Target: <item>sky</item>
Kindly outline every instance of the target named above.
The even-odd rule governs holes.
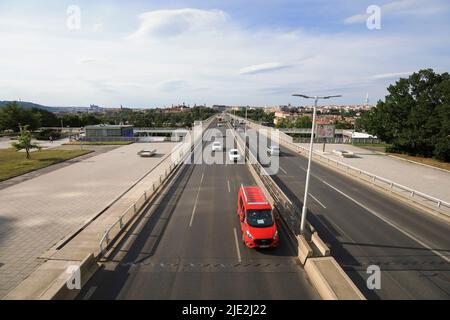
[[[105,107],[121,106],[143,108],[181,104],[216,104],[265,106],[310,104],[291,95],[296,92],[311,95],[340,94],[344,96],[329,102],[335,104],[363,104],[368,93],[371,104],[385,98],[387,87],[399,79],[423,68],[432,68],[437,72],[450,72],[450,0],[329,0],[221,0],[174,1],[170,0],[136,1],[102,0],[97,1],[73,0],[0,0],[0,100],[23,100],[53,106],[87,106],[94,104]],[[374,21],[367,11],[370,5],[376,5],[380,10],[379,28],[368,28],[367,20]]]

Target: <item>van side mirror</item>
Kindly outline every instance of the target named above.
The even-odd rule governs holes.
[[[244,219],[244,215],[240,215],[240,221],[243,222],[244,222],[245,218]]]

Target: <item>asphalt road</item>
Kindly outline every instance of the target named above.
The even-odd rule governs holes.
[[[246,166],[242,164],[215,164],[211,165],[203,164],[192,165],[186,164],[170,187],[165,190],[115,250],[113,255],[85,286],[77,298],[82,299],[319,299],[318,294],[308,281],[305,273],[296,261],[296,251],[287,240],[284,231],[280,230],[281,243],[277,249],[265,250],[251,250],[242,245],[239,222],[236,213],[237,192],[241,184],[248,185],[255,184]],[[204,147],[207,151],[211,149],[210,142],[205,142]]]
[[[450,299],[450,224],[429,214],[420,211],[379,192],[356,180],[313,162],[308,201],[308,219],[318,231],[321,237],[331,248],[331,253],[367,298],[372,299]],[[273,176],[274,180],[289,197],[293,201],[301,208],[303,200],[307,163],[306,158],[281,146],[282,152],[279,159],[280,167],[278,173]],[[366,281],[369,275],[366,271],[369,265],[378,265],[381,270],[381,289],[372,290],[367,289]]]

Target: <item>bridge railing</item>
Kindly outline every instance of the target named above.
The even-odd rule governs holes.
[[[330,165],[331,165],[363,180],[368,181],[375,185],[394,193],[408,200],[410,200],[423,205],[446,215],[450,217],[450,203],[424,193],[387,179],[336,160],[314,151],[314,157],[319,160]],[[300,153],[308,154],[309,150],[306,148],[294,143],[292,137],[280,132],[279,136],[282,143],[290,149]],[[253,121],[248,120],[250,127],[254,127],[258,130],[262,128],[269,130],[275,130],[272,128],[263,126]],[[245,119],[241,118],[240,119],[245,121]],[[240,117],[234,116],[232,116],[238,118]]]
[[[194,136],[191,142],[185,142],[181,143],[170,153],[163,158],[158,165],[159,166],[165,163],[165,159],[171,157],[173,161],[163,172],[156,181],[152,183],[151,187],[147,190],[119,216],[116,221],[105,230],[99,244],[100,251],[99,255],[102,256],[112,241],[120,232],[120,231],[126,227],[128,222],[132,220],[136,215],[144,206],[150,198],[156,194],[167,179],[178,166],[182,164],[192,151],[202,140],[202,135],[199,135],[195,137]],[[211,117],[204,122],[203,126],[203,130],[209,127],[214,117]]]

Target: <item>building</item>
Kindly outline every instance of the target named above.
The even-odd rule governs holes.
[[[220,112],[225,112],[227,108],[227,106],[223,105],[213,105],[212,108],[217,111]]]
[[[377,138],[379,137],[376,136],[361,132],[357,132],[353,130],[343,130],[342,134],[344,143],[378,143],[382,142]]]
[[[133,126],[129,125],[108,125],[103,124],[99,125],[93,125],[85,127],[86,141],[102,141],[123,140],[133,140],[134,134]]]

